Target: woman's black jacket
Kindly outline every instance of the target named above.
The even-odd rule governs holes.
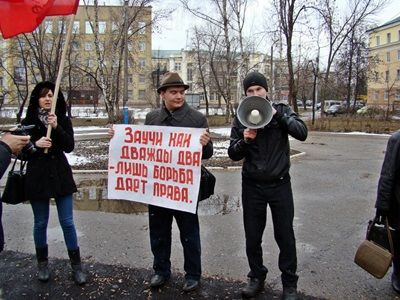
[[[43,148],[37,148],[36,152],[28,156],[26,188],[27,199],[31,201],[43,200],[51,198],[55,198],[69,195],[77,191],[73,177],[71,168],[64,153],[70,153],[74,148],[74,135],[71,120],[67,117],[62,117],[58,116],[58,125],[56,129],[52,129],[51,134],[52,146],[46,155]],[[41,121],[36,117],[23,120],[22,125],[36,125],[29,132],[33,144],[42,137],[46,135],[47,129]]]

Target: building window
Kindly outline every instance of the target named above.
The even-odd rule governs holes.
[[[133,98],[133,91],[132,90],[128,90],[127,94],[127,98],[128,100]]]
[[[128,50],[131,51],[133,50],[133,46],[131,41],[128,41],[127,46],[128,44]]]
[[[47,41],[46,43],[45,41],[45,47],[46,51],[51,51],[53,47],[53,46],[52,42]]]
[[[130,74],[128,74],[128,80],[129,84],[133,84],[133,76]]]
[[[86,62],[87,67],[92,68],[94,67],[94,60],[92,59],[87,59]]]
[[[387,43],[391,43],[391,33],[387,33]]]
[[[181,63],[175,63],[174,71],[175,70],[176,71],[180,71],[181,69]]]
[[[79,50],[79,42],[76,41],[72,41],[71,44],[73,50]]]
[[[120,25],[116,22],[112,22],[111,27],[111,29],[113,32],[118,30],[119,26]]]
[[[146,81],[146,76],[143,74],[139,74],[139,83],[144,84]]]
[[[3,81],[3,77],[0,77],[0,87],[3,87],[3,83],[4,85]]]
[[[146,32],[146,23],[144,22],[138,22],[138,33],[141,34],[145,34]]]
[[[400,80],[400,69],[397,69],[397,75],[396,80]]]
[[[139,58],[139,66],[141,67],[145,67],[146,66],[146,62],[145,58]]]
[[[144,52],[146,47],[146,46],[145,42],[141,41],[140,41],[138,45],[139,51]]]
[[[380,44],[380,36],[376,36],[376,46],[379,46]]]
[[[379,91],[375,91],[374,94],[374,99],[376,102],[379,98]]]
[[[80,25],[79,21],[74,21],[73,26],[73,33],[79,34],[79,25]]]
[[[385,73],[385,81],[389,81],[389,72],[388,69]]]
[[[400,29],[398,32],[398,41],[400,41]]]
[[[104,34],[106,31],[106,22],[104,21],[99,21],[98,25],[99,31],[100,34]]]
[[[390,62],[390,52],[386,52],[386,61],[389,62]]]
[[[400,100],[400,89],[397,89],[396,92],[395,96],[396,100]]]
[[[398,50],[397,53],[397,58],[399,62],[400,60],[400,50]]]
[[[67,25],[66,22],[62,21],[59,21],[58,24],[58,32],[64,34],[65,34]]]
[[[88,34],[93,34],[93,31],[91,26],[90,21],[85,21],[85,33]]]
[[[192,65],[193,64],[189,63],[187,65],[187,81],[193,81],[193,70]]]
[[[25,68],[23,67],[15,67],[14,70],[14,76],[16,83],[22,83],[24,82],[25,74],[26,74],[25,72]]]
[[[385,91],[384,94],[384,100],[388,100],[388,91]]]
[[[90,42],[85,42],[85,50],[87,51],[91,51],[93,48],[93,44]]]
[[[141,90],[141,88],[138,92],[138,99],[140,100],[144,100],[145,98],[146,92],[145,90]]]
[[[52,33],[52,21],[45,21],[45,33]]]

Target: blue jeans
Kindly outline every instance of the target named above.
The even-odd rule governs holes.
[[[176,221],[179,229],[181,243],[183,247],[185,278],[188,279],[199,280],[201,276],[201,253],[200,236],[199,223],[197,214],[193,214],[186,212],[150,205],[149,206],[149,221],[151,250],[154,256],[153,268],[156,274],[161,275],[166,277],[170,277],[171,269],[170,254],[171,256],[171,245],[172,227],[173,217]]]
[[[58,217],[59,221],[63,231],[64,237],[65,242],[68,250],[74,250],[78,249],[77,235],[73,220],[73,202],[72,195],[62,197],[54,199],[57,207]],[[49,217],[49,209],[50,205],[49,200],[31,201],[31,204],[34,216],[34,224],[33,233],[35,245],[36,248],[44,248],[47,244],[47,229]]]

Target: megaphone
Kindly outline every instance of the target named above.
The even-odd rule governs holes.
[[[273,116],[272,110],[272,106],[269,100],[262,97],[256,96],[250,96],[243,99],[240,103],[237,110],[237,117],[241,124],[248,128],[255,129],[261,128],[267,125],[271,120]]]

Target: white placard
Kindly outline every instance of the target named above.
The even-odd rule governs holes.
[[[191,128],[141,125],[120,125],[113,125],[115,132],[114,137],[110,140],[108,172],[108,199],[124,199],[188,212],[196,213],[200,181],[202,148],[200,137],[204,128]]]

